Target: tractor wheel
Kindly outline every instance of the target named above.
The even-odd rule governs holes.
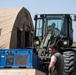
[[[74,69],[74,64],[75,52],[73,51],[67,51],[63,53],[64,59],[64,75],[73,75]],[[75,74],[74,73],[74,75],[75,75]]]

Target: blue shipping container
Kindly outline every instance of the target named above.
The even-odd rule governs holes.
[[[35,52],[34,52],[33,48],[28,48],[30,49],[1,49],[0,52],[0,68],[33,68],[38,69],[39,67],[39,59],[38,61],[39,58]]]

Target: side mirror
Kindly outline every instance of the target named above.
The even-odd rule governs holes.
[[[35,21],[37,19],[37,15],[35,15],[34,18]]]
[[[76,15],[74,15],[74,21],[76,21]]]

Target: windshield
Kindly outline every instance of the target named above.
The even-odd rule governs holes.
[[[65,27],[63,25],[63,19],[64,21],[63,17],[59,16],[61,17],[57,16],[59,17],[55,16],[56,17],[52,16],[47,16],[44,18],[38,18],[36,21],[36,27],[35,28],[36,36],[44,38],[42,37],[46,36],[46,35],[50,30],[51,32],[51,34],[56,35],[61,35],[59,34],[63,35],[64,33],[63,29],[61,28]]]
[[[58,18],[54,17],[56,18],[47,18],[47,22],[46,23],[47,27],[47,31],[51,30],[52,34],[55,35],[59,35],[61,33],[63,22],[62,18]]]

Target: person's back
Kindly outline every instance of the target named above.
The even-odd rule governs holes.
[[[55,68],[53,73],[55,74],[53,75],[63,75],[64,65],[64,60],[63,56],[59,53],[58,52],[53,55],[54,56],[55,56],[57,60],[55,64]]]

